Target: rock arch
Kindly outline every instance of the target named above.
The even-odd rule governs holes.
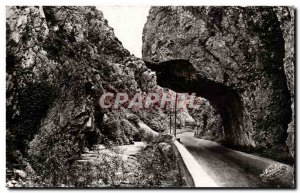
[[[284,35],[275,9],[271,7],[185,7],[179,6],[166,9],[162,7],[152,7],[143,32],[143,59],[151,69],[158,71],[158,83],[180,92],[193,90],[200,96],[208,99],[218,110],[222,118],[228,141],[233,145],[249,146],[260,150],[268,157],[277,157],[274,153],[278,151],[288,153],[286,143],[291,146],[287,140],[287,133],[288,125],[292,120],[291,97],[285,72],[284,59],[286,53]]]

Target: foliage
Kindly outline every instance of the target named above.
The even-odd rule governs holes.
[[[75,139],[72,135],[65,133],[60,132],[57,130],[55,131],[45,131],[48,132],[54,132],[50,135],[38,135],[30,144],[30,148],[28,153],[31,159],[31,163],[37,175],[34,179],[40,182],[39,184],[46,185],[56,186],[59,184],[65,183],[69,180],[69,176],[72,176],[74,164],[80,155],[80,151],[78,143],[76,143]]]
[[[164,152],[160,147],[162,139],[158,137],[156,140],[152,140],[140,153],[138,157],[138,161],[140,165],[139,167],[140,173],[139,178],[139,182],[138,186],[145,187],[182,187],[184,184],[182,177],[179,172],[179,169],[177,164],[176,157],[174,152],[171,147]]]
[[[165,148],[168,150],[162,150],[161,146],[162,144],[163,138],[159,137],[140,150],[135,159],[129,159],[127,160],[122,157],[123,152],[117,146],[112,146],[104,150],[95,150],[94,152],[97,156],[92,160],[85,160],[74,162],[70,165],[70,152],[68,150],[71,146],[56,143],[55,154],[48,156],[51,159],[46,161],[45,165],[39,165],[39,167],[45,176],[33,175],[21,186],[30,187],[166,187],[183,186],[184,183],[178,168],[175,155],[171,148]],[[168,143],[163,143],[167,147],[168,147]]]

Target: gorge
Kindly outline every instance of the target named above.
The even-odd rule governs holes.
[[[130,53],[116,36],[102,12],[93,6],[6,6],[6,168],[8,181],[20,179],[26,180],[29,176],[33,176],[25,187],[59,187],[67,185],[71,187],[80,187],[90,185],[87,181],[95,170],[93,165],[78,165],[87,161],[82,158],[97,155],[101,160],[97,166],[97,175],[121,175],[126,182],[119,180],[119,184],[109,177],[95,182],[97,187],[124,186],[153,187],[168,186],[184,186],[183,178],[179,168],[180,162],[170,141],[169,129],[177,128],[183,133],[187,124],[190,128],[190,132],[195,132],[194,145],[200,141],[205,140],[204,144],[218,144],[216,150],[228,152],[226,159],[233,159],[228,155],[235,150],[225,150],[221,145],[237,150],[264,157],[264,167],[268,165],[270,159],[290,165],[295,165],[294,72],[295,66],[294,49],[294,9],[290,7],[261,7],[151,6],[143,32],[142,58],[138,58]],[[99,100],[106,93],[126,93],[130,99],[137,94],[162,93],[196,93],[200,106],[200,110],[187,110],[178,112],[173,123],[172,112],[157,106],[148,111],[142,109],[137,111],[123,106],[117,109],[100,107]],[[119,168],[123,168],[122,153],[113,149],[118,146],[133,145],[138,142],[140,149],[136,155],[126,155],[126,166],[130,165],[120,173]],[[189,133],[181,135],[185,141],[194,136]],[[261,169],[256,174],[257,179],[266,171]],[[194,153],[201,153],[201,147],[193,148]],[[87,170],[91,172],[83,179],[81,175]],[[107,158],[103,151],[116,156]],[[133,160],[138,166],[132,166],[128,157]],[[292,181],[289,177],[288,187],[292,187]],[[22,177],[22,171],[26,171],[27,177]],[[288,165],[288,170],[291,174],[292,167]],[[137,180],[128,183],[128,178]],[[148,157],[154,164],[147,163]],[[110,170],[104,173],[104,166]],[[244,156],[237,156],[242,160]]]

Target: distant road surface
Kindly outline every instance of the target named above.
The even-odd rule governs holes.
[[[279,163],[272,160],[256,156],[233,150],[225,148],[218,143],[202,139],[194,138],[194,132],[187,132],[180,134],[176,136],[180,138],[180,141],[187,149],[201,166],[211,177],[219,186],[224,187],[269,187],[266,183],[261,180],[259,176],[263,171],[266,168],[272,164]],[[289,169],[292,168],[288,165]]]

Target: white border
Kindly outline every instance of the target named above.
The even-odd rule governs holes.
[[[225,1],[215,0],[151,0],[144,1],[139,0],[104,0],[100,1],[92,0],[83,0],[85,1],[75,0],[70,1],[62,0],[41,0],[37,1],[31,0],[24,0],[20,1],[16,0],[10,0],[6,2],[3,0],[0,3],[1,4],[0,11],[1,15],[0,24],[0,52],[1,56],[0,79],[0,89],[1,87],[0,96],[0,130],[1,128],[0,148],[1,152],[0,153],[0,192],[13,192],[17,191],[17,190],[8,190],[5,186],[5,149],[6,151],[5,142],[5,121],[6,123],[5,114],[5,100],[6,102],[5,93],[5,6],[8,5],[96,5],[142,5],[209,5],[216,6],[227,5],[238,5],[243,6],[256,5],[265,6],[263,5],[274,6],[287,5],[294,6],[299,9],[299,0],[272,0],[268,1],[264,0],[229,0]],[[176,190],[179,191],[208,192],[212,190]],[[83,189],[86,191],[96,191],[107,192],[112,190],[93,190]],[[299,185],[299,172],[296,178],[298,187]],[[36,192],[41,190],[26,190],[26,192]],[[172,192],[175,190],[163,190],[166,192]],[[299,90],[299,83],[297,80],[297,90]],[[299,157],[298,155],[297,165],[299,168]],[[77,192],[82,192],[83,190],[71,190]],[[153,192],[158,190],[147,190],[147,192]],[[299,26],[299,19],[296,19],[297,22],[296,25]],[[296,38],[297,42],[297,45],[299,45],[299,38]],[[297,138],[299,142],[299,132],[297,132]],[[297,73],[299,76],[299,66],[297,69]],[[257,190],[257,192],[262,192],[266,190]],[[297,112],[297,121],[300,116]],[[125,190],[113,190],[119,192]],[[141,192],[144,190],[136,190],[135,191]],[[18,190],[19,193],[25,190]],[[296,56],[298,56],[298,48],[297,51]],[[281,192],[285,192],[288,190],[280,191]],[[42,190],[44,191],[52,191],[50,190]],[[298,146],[296,150],[299,150]],[[244,189],[239,191],[245,191]],[[274,191],[273,189],[268,191]],[[298,103],[297,108],[299,109]],[[225,191],[223,190],[217,190],[220,191]]]

